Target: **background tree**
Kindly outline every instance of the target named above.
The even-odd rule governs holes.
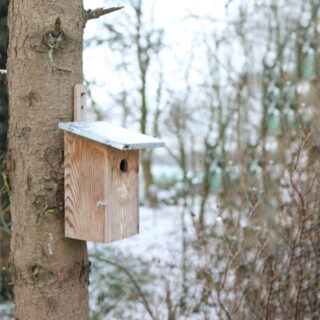
[[[0,203],[1,207],[0,218],[0,278],[1,285],[0,300],[6,299],[11,295],[9,283],[10,281],[10,275],[8,262],[10,246],[10,226],[9,199],[4,181],[2,166],[1,164],[0,171],[1,175],[0,180],[0,194],[1,198]],[[3,161],[7,147],[8,112],[8,100],[6,86],[5,75],[4,71],[0,76],[0,163]],[[1,1],[0,4],[0,69],[5,70],[7,57],[6,51],[7,41],[7,5],[6,1]]]
[[[201,61],[195,59],[188,65],[192,72],[198,71],[198,80],[190,84],[190,79],[186,77],[185,90],[173,92],[165,114],[166,126],[161,123],[162,131],[173,146],[169,151],[182,171],[180,180],[162,182],[162,187],[168,191],[162,210],[175,210],[177,219],[182,210],[182,244],[167,251],[175,250],[175,257],[159,268],[157,259],[150,261],[150,270],[155,269],[159,275],[157,289],[161,297],[149,294],[148,299],[154,314],[158,319],[316,319],[320,305],[319,292],[319,168],[319,20],[320,4],[318,0],[282,2],[271,0],[247,2],[239,0],[226,2],[225,20],[220,21],[209,16],[197,17],[197,23],[205,25],[200,31],[194,30],[198,41],[194,48],[194,56],[201,52]],[[128,303],[134,310],[128,313],[133,317],[138,313],[148,316],[146,312]],[[134,99],[128,92],[126,100]],[[168,203],[178,206],[167,208]]]
[[[159,55],[163,45],[163,30],[154,26],[152,14],[148,16],[145,11],[145,4],[143,0],[130,0],[125,13],[112,24],[104,23],[104,27],[108,30],[108,38],[105,39],[100,36],[96,36],[88,41],[89,44],[96,44],[101,45],[107,43],[113,56],[119,57],[114,64],[118,74],[119,79],[127,78],[122,84],[120,79],[119,81],[124,88],[117,94],[113,96],[118,108],[122,107],[122,125],[133,127],[135,123],[138,123],[140,133],[159,136],[158,127],[158,121],[162,111],[161,101],[162,87],[162,67],[159,61]],[[153,188],[155,187],[154,180],[151,170],[153,150],[141,150],[141,162],[143,173],[144,193],[150,205],[154,207],[157,203],[157,195]],[[158,84],[156,84],[156,89],[152,92],[150,83],[152,79],[151,72],[158,68]]]

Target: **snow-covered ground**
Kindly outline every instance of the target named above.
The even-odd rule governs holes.
[[[164,279],[170,283],[178,281],[181,261],[181,242],[182,238],[181,223],[181,212],[182,208],[178,206],[163,206],[155,209],[140,207],[140,233],[135,236],[109,244],[88,243],[89,254],[93,265],[90,282],[90,304],[91,310],[101,310],[99,294],[106,292],[112,288],[112,276],[113,271],[111,266],[96,258],[96,254],[103,259],[104,258],[117,261],[117,252],[121,256],[121,260],[120,264],[127,268],[135,277],[142,276],[144,279],[143,270],[143,264],[147,262],[147,270],[145,275],[146,283],[142,284],[143,290],[151,293],[147,298],[152,306],[153,311],[157,319],[162,319],[166,311],[165,300],[163,296],[165,292],[165,283]],[[130,309],[130,304],[122,300],[119,306],[117,305],[115,309],[122,310],[121,317],[128,319],[150,319],[144,306],[138,303],[134,303],[134,311]],[[99,314],[99,319],[119,319],[119,314],[117,315],[112,311],[105,317]],[[131,282],[126,275],[122,274],[124,283],[129,282],[126,286]],[[102,303],[108,304],[113,302],[104,300]],[[106,277],[111,277],[111,281],[105,280]],[[150,281],[150,275],[153,280]]]
[[[178,303],[182,293],[182,252],[182,218],[183,206],[161,205],[158,209],[153,209],[144,207],[140,207],[140,233],[135,236],[109,244],[88,243],[90,259],[93,263],[90,282],[90,306],[92,311],[101,310],[100,304],[114,303],[104,296],[101,303],[98,296],[114,289],[112,283],[114,277],[119,277],[114,272],[115,268],[103,262],[103,258],[115,261],[129,270],[138,281],[142,281],[141,288],[150,294],[147,297],[156,319],[167,319],[166,291],[169,285],[171,298],[174,304]],[[98,319],[116,320],[121,318],[134,320],[151,319],[143,305],[135,302],[130,308],[130,302],[121,300],[115,309],[123,312],[120,317],[113,310],[106,315],[99,315]],[[203,261],[191,247],[189,242],[188,257],[188,262],[193,264],[192,269],[201,268]],[[195,236],[191,217],[186,213],[185,218],[185,234],[187,242]],[[179,314],[179,320],[198,320],[203,319],[203,313],[188,313],[187,315]],[[215,208],[211,208],[212,215],[209,220],[217,226],[217,230],[222,229],[221,217],[216,215]],[[193,282],[192,289],[194,296],[198,296],[198,285],[193,273],[188,273],[188,283]],[[130,289],[131,282],[127,275],[118,270],[122,274],[121,278],[128,290],[135,291],[135,289]],[[211,308],[209,312],[212,319],[217,319],[215,308]],[[148,266],[144,277],[145,261]],[[212,197],[211,202],[215,203],[216,197]],[[117,262],[117,253],[121,258]],[[101,261],[97,256],[102,258]]]
[[[102,253],[108,249],[112,248],[120,251],[126,255],[136,257],[137,259],[141,258],[146,261],[152,262],[155,267],[160,270],[165,270],[167,265],[173,262],[177,263],[181,252],[181,207],[171,206],[169,207],[161,207],[156,209],[152,209],[144,207],[140,207],[140,233],[135,236],[109,244],[104,244],[88,242],[88,246],[89,254],[94,253],[98,251]],[[10,307],[11,313],[13,306],[6,303],[5,305],[0,305],[0,310],[1,314],[5,314],[6,309]],[[141,306],[141,311],[144,311],[143,306]],[[93,301],[91,301],[91,308],[92,306]],[[6,318],[0,317],[1,320]]]
[[[155,209],[140,207],[140,231],[139,235],[109,244],[88,243],[89,252],[93,265],[90,282],[90,307],[99,314],[97,319],[116,320],[120,319],[141,320],[147,320],[151,319],[142,303],[137,303],[140,299],[129,302],[121,298],[118,303],[114,303],[116,309],[106,313],[99,313],[102,304],[109,304],[113,302],[112,297],[99,299],[99,294],[104,295],[114,289],[112,283],[117,274],[114,274],[114,268],[103,262],[103,258],[117,261],[117,252],[121,257],[120,264],[129,270],[137,280],[139,276],[146,279],[146,283],[140,283],[142,291],[146,292],[146,298],[149,302],[155,318],[160,320],[168,318],[167,311],[166,291],[169,285],[171,298],[174,303],[179,303],[182,290],[182,245],[182,206],[161,206]],[[179,314],[179,320],[203,320],[203,313],[190,313],[186,315]],[[188,236],[192,236],[193,228],[190,217],[185,217],[186,229]],[[136,291],[130,288],[131,282],[127,275],[123,273],[122,281],[128,290]],[[191,261],[196,265],[201,265],[201,261],[193,252]],[[215,308],[210,308],[210,317],[216,320]],[[197,293],[196,279],[192,290],[196,296]],[[144,276],[145,261],[149,266]],[[97,253],[101,260],[96,258]]]
[[[142,258],[145,260],[154,261],[155,258],[161,263],[168,263],[177,257],[177,253],[181,251],[180,247],[181,241],[181,207],[171,206],[173,207],[161,207],[157,209],[152,209],[144,207],[140,207],[140,233],[135,236],[108,244],[100,244],[88,242],[89,253],[97,249],[102,252],[105,247],[109,247],[116,248],[130,255]]]

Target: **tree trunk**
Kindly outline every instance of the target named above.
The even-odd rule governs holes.
[[[11,191],[12,234],[11,247],[11,262],[16,310],[15,319],[88,319],[88,283],[89,267],[85,242],[64,238],[64,201],[63,134],[58,128],[58,122],[73,121],[73,86],[82,82],[82,48],[84,21],[83,0],[60,0],[50,1],[28,0],[11,0],[9,4],[8,24],[9,32],[8,62],[9,124],[9,138],[7,161]],[[65,35],[60,47],[52,52],[52,57],[43,41],[43,36],[54,27],[58,17],[61,22],[61,27]]]
[[[155,207],[158,205],[158,201],[157,194],[154,189],[153,191],[152,188],[153,184],[154,186],[154,181],[153,176],[151,171],[152,161],[152,150],[141,150],[141,161],[143,172],[145,185],[144,185],[146,200],[147,198],[148,203],[151,207]]]

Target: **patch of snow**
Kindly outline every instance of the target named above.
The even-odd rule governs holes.
[[[61,129],[75,134],[110,146],[122,150],[129,150],[147,148],[163,147],[166,145],[161,140],[136,132],[120,127],[111,124],[103,121],[95,121],[93,122],[71,122],[59,123],[59,128]]]
[[[169,206],[171,207],[165,207],[165,210],[161,209],[140,208],[140,233],[132,237],[111,243],[112,244],[103,244],[88,242],[89,251],[97,249],[103,252],[103,247],[107,246],[118,249],[129,254],[137,257],[141,257],[145,260],[153,261],[154,259],[168,263],[177,256],[177,252],[181,251],[178,247],[181,240],[181,223],[180,219],[181,211],[180,207]]]

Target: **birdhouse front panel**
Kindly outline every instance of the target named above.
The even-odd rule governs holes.
[[[129,237],[139,233],[139,150],[119,150],[105,145],[108,157],[108,192],[108,205],[110,214],[108,218],[109,223],[108,228],[105,234],[105,238],[106,242],[110,242]]]
[[[65,235],[70,238],[107,243],[129,237],[139,232],[139,187],[138,183],[139,167],[139,150],[120,150],[65,131]]]
[[[59,124],[59,128],[65,131],[65,235],[70,238],[108,243],[135,235],[139,232],[139,149],[163,147],[164,143],[158,139],[104,122],[66,122]]]

